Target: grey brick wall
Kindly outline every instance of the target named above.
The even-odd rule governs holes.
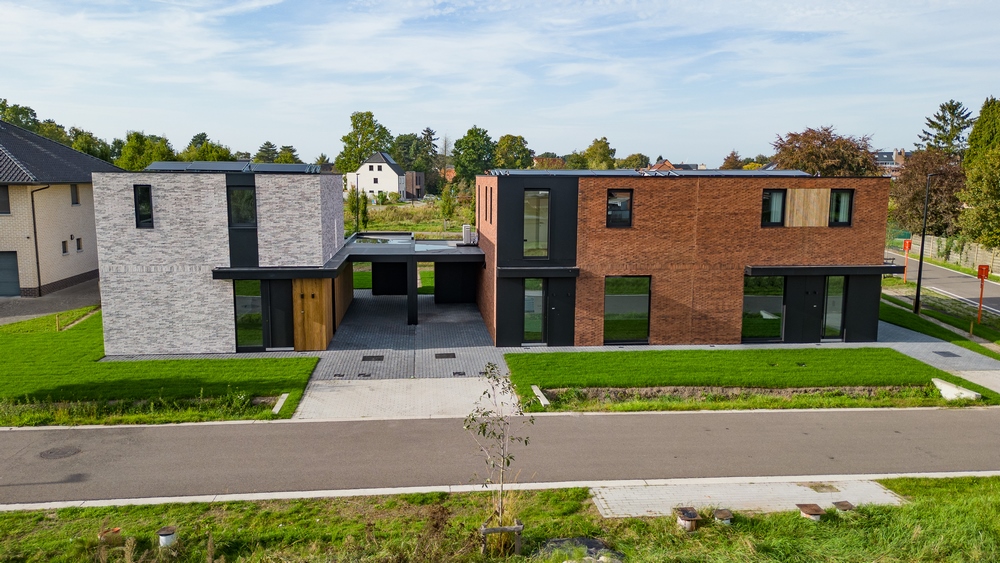
[[[344,244],[343,201],[343,176],[337,175],[322,175],[321,182],[322,245],[323,263],[329,260]]]
[[[99,173],[93,175],[98,257],[100,273],[106,355],[140,354],[223,353],[235,351],[233,292],[232,281],[212,280],[212,268],[229,266],[228,228],[225,176],[220,174]],[[135,224],[133,189],[134,184],[152,185],[154,229],[136,229]]]
[[[323,243],[321,183],[321,175],[293,175],[259,174],[255,178],[257,203],[259,257],[261,266],[316,266],[325,264]]]

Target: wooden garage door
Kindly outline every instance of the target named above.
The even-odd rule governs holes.
[[[20,288],[18,275],[17,258],[16,252],[0,252],[0,296],[20,296]]]

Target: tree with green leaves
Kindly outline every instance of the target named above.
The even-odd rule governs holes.
[[[273,163],[278,156],[278,147],[269,141],[265,141],[259,148],[252,160],[257,163]]]
[[[304,162],[300,159],[294,146],[286,145],[280,148],[277,156],[274,160],[275,163],[288,164],[300,164]]]
[[[388,151],[392,143],[393,138],[389,130],[375,119],[373,113],[369,112],[355,112],[350,115],[351,131],[341,137],[344,147],[334,160],[335,167],[343,173],[355,172],[367,158],[376,152]]]
[[[433,193],[438,191],[441,183],[441,175],[439,171],[438,162],[439,159],[436,132],[429,127],[425,127],[421,132],[418,147],[417,156],[413,165],[413,170],[425,173],[425,187],[429,192]]]
[[[236,151],[232,153],[236,161],[249,161],[252,159],[252,155],[247,151]]]
[[[324,153],[319,153],[321,154],[314,159],[314,164],[317,165],[329,164],[331,162],[328,156]]]
[[[112,157],[111,146],[105,141],[96,137],[93,133],[76,127],[71,127],[69,131],[69,135],[72,140],[71,147],[76,150],[90,155],[108,162],[112,162]]]
[[[456,178],[468,184],[474,182],[476,176],[483,173],[493,165],[496,148],[496,144],[489,135],[487,130],[474,125],[463,137],[455,141],[451,156],[455,167]]]
[[[726,157],[718,169],[723,170],[737,170],[742,169],[744,163],[742,158],[734,148]]]
[[[809,128],[800,133],[791,132],[783,137],[779,135],[772,145],[776,151],[773,161],[779,169],[792,170],[800,170],[811,174],[825,177],[866,176],[879,176],[881,172],[875,161],[874,152],[870,143],[871,137],[867,135],[862,137],[844,136],[837,134],[832,126],[824,126],[817,129]]]
[[[594,170],[607,170],[615,168],[615,157],[616,149],[612,148],[607,138],[604,137],[594,140],[590,146],[582,153],[587,162],[587,169]]]
[[[573,152],[563,157],[564,164],[564,168],[567,169],[583,170],[588,169],[588,163],[586,158],[583,154],[576,151]]]
[[[354,233],[360,232],[367,227],[369,220],[368,214],[367,197],[360,191],[356,185],[351,185],[345,202],[348,214],[354,223]]]
[[[388,152],[393,159],[404,171],[415,170],[415,164],[420,154],[420,137],[414,133],[407,133],[396,136],[390,146]]]
[[[928,174],[936,174],[931,180],[928,203],[927,224],[928,233],[937,236],[952,236],[958,233],[958,221],[962,205],[958,195],[965,187],[965,174],[959,156],[937,149],[915,151],[906,159],[898,179],[891,184],[890,197],[894,204],[890,209],[889,216],[897,225],[911,231],[920,231],[922,227],[924,200]]]
[[[641,153],[634,153],[622,159],[617,159],[615,166],[619,169],[631,169],[636,170],[650,166],[650,160],[648,156]]]
[[[71,146],[72,141],[64,126],[61,125],[50,119],[46,119],[39,123],[35,132],[44,137],[67,146]]]
[[[145,169],[152,162],[176,160],[176,155],[168,140],[164,137],[153,135],[147,135],[140,131],[129,131],[122,147],[120,157],[115,160],[114,164],[120,168],[131,171],[137,171]]]
[[[205,133],[199,133],[193,137],[189,144],[184,150],[177,154],[177,160],[190,162],[197,161],[235,161],[236,157],[227,146],[211,141]]]
[[[984,103],[969,135],[967,148],[964,157],[964,162],[967,166],[974,164],[976,160],[1000,144],[1000,101],[990,95]]]
[[[454,192],[454,186],[451,184],[446,184],[442,190],[439,202],[439,208],[443,222],[442,231],[447,230],[447,223],[454,215],[456,207],[456,200]]]
[[[526,141],[523,136],[517,135],[518,136],[508,134],[500,137],[497,142],[494,157],[494,165],[496,168],[509,169],[525,169],[529,168],[533,165],[534,151],[529,149]]]
[[[36,131],[39,124],[39,121],[36,113],[31,107],[14,104],[9,104],[6,99],[0,97],[0,119],[17,126],[32,131]]]
[[[918,149],[935,149],[960,156],[964,154],[967,145],[966,130],[973,126],[975,119],[971,117],[971,111],[965,108],[963,104],[952,99],[939,105],[939,110],[931,117],[926,118],[926,127],[918,137],[921,142],[915,144]]]
[[[963,162],[966,174],[966,189],[958,195],[967,206],[961,213],[959,222],[964,235],[992,250],[1000,247],[1000,101],[992,96],[986,99],[969,136],[968,145]]]
[[[536,155],[537,158],[560,158],[556,153],[549,151],[547,151]]]

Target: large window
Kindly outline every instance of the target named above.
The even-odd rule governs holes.
[[[134,197],[136,224],[136,228],[147,229],[152,229],[154,226],[151,186],[147,185],[134,185]]]
[[[527,258],[547,258],[549,243],[549,190],[525,190],[524,195],[524,240],[523,255]]]
[[[623,228],[632,226],[632,202],[633,190],[608,190],[607,203],[607,221],[606,226],[610,228]]]
[[[79,190],[77,184],[70,184],[71,201],[71,205],[80,205]]]
[[[784,226],[784,213],[786,190],[764,190],[762,200],[762,211],[761,226]]]
[[[259,259],[257,235],[257,210],[255,196],[255,188],[251,186],[229,186],[228,190],[230,254],[230,267],[258,267]]]
[[[831,190],[829,226],[850,226],[852,219],[853,195],[855,190]]]
[[[742,338],[752,340],[782,340],[782,324],[784,297],[784,277],[778,276],[744,276],[742,328]]]
[[[263,320],[261,296],[261,282],[257,280],[234,280],[237,349],[262,349],[264,345],[263,336]]]
[[[824,319],[823,338],[834,339],[839,339],[842,335],[845,286],[846,280],[845,276],[827,276],[826,281],[826,293],[824,305]]]
[[[650,276],[628,276],[626,277],[605,277],[604,317],[604,342],[609,343],[648,343],[649,335],[650,289]]]
[[[7,185],[0,185],[0,214],[10,214],[11,211],[9,197],[9,189]]]
[[[255,195],[255,188],[251,187],[228,187],[229,203],[229,217],[230,227],[256,227],[257,223]]]

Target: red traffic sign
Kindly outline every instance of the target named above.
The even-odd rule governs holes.
[[[911,251],[912,241],[911,239],[906,239],[904,240],[903,241],[903,250],[906,251]]]
[[[990,265],[978,265],[978,279],[983,280],[987,280],[989,276],[990,272]]]

